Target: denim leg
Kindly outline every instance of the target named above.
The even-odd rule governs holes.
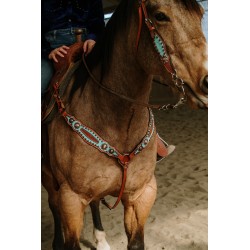
[[[51,79],[54,73],[54,70],[52,61],[48,60],[44,58],[42,58],[41,61],[41,91],[42,97],[48,87]]]
[[[74,44],[76,41],[75,28],[69,28],[67,29],[60,29],[52,31],[47,32],[45,36],[45,38],[50,44],[51,48],[57,48],[63,45],[69,46],[70,45]],[[86,31],[84,31],[84,33],[82,35],[82,40],[83,42],[86,38]]]
[[[75,28],[69,28],[67,29],[61,29],[53,31],[47,32],[45,36],[45,38],[50,44],[51,48],[57,48],[63,45],[67,45],[67,46],[71,45],[76,42]],[[54,69],[52,61],[48,59],[42,57],[41,62],[41,93],[43,97],[43,95],[48,87],[51,79],[54,73]],[[83,42],[86,38],[86,30],[82,35]]]

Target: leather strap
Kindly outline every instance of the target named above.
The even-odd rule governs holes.
[[[152,22],[148,16],[148,15],[145,4],[146,0],[142,1],[140,6],[139,7],[140,10],[141,8],[145,18],[145,22],[149,30],[151,38],[153,39],[154,46],[158,55],[159,55],[161,60],[162,60],[164,66],[170,74],[175,74],[176,72],[172,64],[169,54],[167,50],[166,45],[163,39],[159,33],[154,26],[153,22]],[[155,39],[157,38],[158,39],[164,51],[164,57],[160,54],[156,46],[156,44]],[[142,18],[141,16],[140,18]]]
[[[136,100],[124,95],[120,93],[118,93],[111,89],[105,86],[98,81],[92,73],[89,68],[86,62],[86,60],[84,54],[82,58],[85,67],[93,81],[104,90],[116,96],[129,102],[133,103],[137,105],[146,107],[151,109],[155,109],[159,110],[164,109],[174,109],[176,108],[176,104],[163,104],[165,105],[159,104],[150,104],[142,102],[140,102]]]
[[[115,95],[118,97],[127,101],[135,104],[138,105],[154,109],[159,109],[163,106],[159,104],[153,105],[142,102],[140,102],[136,100],[124,95],[120,93],[118,93],[111,89],[107,87],[100,83],[101,82],[97,80],[90,70],[86,62],[85,56],[83,54],[83,62],[85,67],[88,72],[88,73],[94,82],[99,86],[106,91]]]
[[[138,48],[140,39],[142,24],[142,9],[139,5],[138,12],[139,19],[138,26],[138,32],[136,42],[136,51],[138,51]]]
[[[122,183],[118,197],[114,205],[112,206],[104,199],[106,198],[102,198],[101,200],[104,205],[111,210],[115,208],[116,208],[120,201],[122,197],[125,187],[127,176],[128,163],[126,164],[121,164],[123,168],[123,172]]]

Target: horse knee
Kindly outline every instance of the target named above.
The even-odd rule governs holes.
[[[83,224],[84,210],[86,206],[83,204],[78,194],[71,190],[67,183],[63,185],[61,185],[59,192],[59,202],[60,216],[63,228],[65,244],[64,242],[64,250],[80,250],[80,236]]]

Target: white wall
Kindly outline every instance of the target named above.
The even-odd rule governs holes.
[[[205,11],[202,22],[202,25],[203,31],[208,42],[208,0],[199,0],[196,2],[199,2],[203,7]]]

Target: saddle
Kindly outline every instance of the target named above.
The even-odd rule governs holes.
[[[73,75],[78,68],[82,61],[83,47],[83,42],[78,42],[68,47],[70,48],[67,53],[64,57],[58,57],[58,63],[54,62],[54,66],[55,72],[51,80],[48,88],[46,91],[44,98],[42,102],[42,123],[45,123],[51,121],[57,113],[57,108],[55,99],[53,95],[54,93],[54,89],[53,87],[56,82],[59,89],[59,96],[63,97],[66,89]]]
[[[68,47],[71,48],[67,52],[67,54],[63,57],[58,58],[58,63],[54,63],[55,74],[52,78],[49,86],[45,94],[42,104],[42,123],[47,123],[51,121],[55,117],[58,112],[58,110],[54,96],[54,90],[53,86],[57,83],[59,94],[63,99],[63,97],[66,89],[72,77],[76,71],[79,67],[82,61],[83,47],[83,42],[78,42]],[[157,147],[157,163],[163,159],[170,154],[175,150],[175,146],[169,145],[157,134],[157,141],[156,139]]]

